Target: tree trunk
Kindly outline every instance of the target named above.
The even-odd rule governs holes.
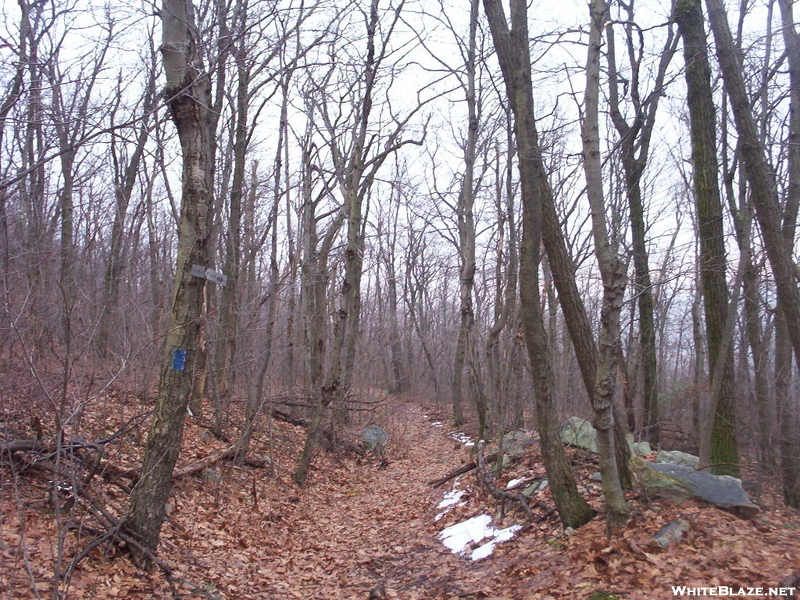
[[[796,396],[791,393],[792,362],[784,310],[779,306],[777,325],[775,366],[776,372],[776,392],[778,403],[780,430],[780,465],[782,476],[784,501],[789,506],[800,509],[800,434],[796,425],[798,421]],[[784,242],[789,249],[793,248],[800,198],[800,39],[795,28],[791,3],[786,0],[778,0],[782,18],[784,43],[787,49],[790,83],[790,125],[788,141],[789,164],[788,169],[789,183],[784,209],[782,226]]]
[[[714,412],[701,422],[701,459],[710,461],[714,473],[738,476],[738,447],[736,437],[736,414],[733,351],[731,346],[724,344],[724,333],[729,307],[728,288],[726,276],[727,261],[725,251],[722,207],[717,173],[716,120],[711,84],[701,0],[682,0],[677,4],[675,15],[684,40],[685,71],[690,121],[694,175],[694,185],[700,252],[699,262],[702,279],[708,349],[709,367],[713,389],[718,386],[719,394]],[[713,419],[710,433],[702,428],[703,422]],[[722,379],[715,383],[714,378],[718,375]]]
[[[534,113],[527,22],[527,5],[525,0],[511,0],[512,29],[508,28],[503,6],[496,0],[483,0],[505,85],[507,94],[515,119],[515,130],[522,191],[523,213],[523,234],[520,259],[520,285],[522,318],[533,374],[536,399],[537,419],[543,457],[554,500],[561,520],[565,527],[579,527],[591,519],[594,513],[579,493],[566,459],[558,434],[558,426],[553,394],[553,377],[540,302],[538,280],[539,254],[542,226],[542,199],[549,188],[539,146]]]
[[[464,173],[458,200],[457,217],[460,251],[460,321],[459,334],[454,357],[454,367],[452,387],[454,427],[459,427],[465,423],[462,402],[462,375],[466,356],[472,346],[472,338],[474,326],[474,314],[472,293],[476,268],[475,250],[474,195],[474,170],[479,122],[478,118],[475,83],[476,79],[476,44],[479,0],[471,0],[469,37],[465,64],[466,76],[466,87],[465,92],[468,115],[467,135],[464,144]],[[478,436],[481,440],[486,432],[485,411],[479,411],[484,417],[480,419]]]
[[[109,256],[105,271],[103,311],[99,325],[97,343],[98,356],[104,357],[107,352],[110,331],[114,326],[113,319],[117,312],[119,301],[119,292],[123,268],[123,240],[126,215],[140,168],[140,164],[145,151],[145,145],[149,135],[150,123],[150,115],[155,97],[155,64],[153,69],[148,75],[142,103],[143,115],[133,151],[124,169],[120,168],[112,142],[112,151],[115,157],[115,194],[116,204],[109,251]]]
[[[607,523],[609,534],[618,535],[627,521],[628,512],[618,474],[615,451],[613,404],[617,388],[617,359],[621,342],[620,315],[622,308],[626,281],[625,264],[617,255],[607,233],[599,131],[600,53],[602,34],[607,16],[606,0],[592,0],[590,7],[590,25],[586,72],[586,86],[582,127],[583,157],[587,196],[589,201],[595,250],[603,284],[603,293],[594,407],[594,426],[597,432],[597,444],[603,488],[607,509]]]
[[[795,266],[792,260],[790,248],[786,245],[780,217],[775,177],[766,160],[766,155],[750,105],[741,69],[725,11],[720,0],[706,0],[711,28],[714,34],[718,60],[721,68],[725,89],[729,97],[739,138],[742,158],[766,251],[775,279],[780,309],[784,314],[789,336],[796,358],[800,358],[800,292],[797,287]]]
[[[639,341],[641,352],[642,383],[644,416],[643,421],[645,439],[657,445],[660,440],[656,338],[653,291],[649,268],[644,207],[642,199],[641,180],[649,158],[649,150],[659,100],[662,95],[668,67],[675,53],[677,40],[670,27],[660,59],[652,93],[643,101],[639,90],[640,71],[641,65],[634,47],[633,33],[634,19],[633,2],[624,6],[629,20],[624,24],[628,52],[631,62],[631,76],[627,86],[634,111],[633,121],[629,124],[623,117],[620,105],[613,26],[608,28],[607,58],[609,67],[609,101],[611,118],[620,137],[621,152],[630,217],[633,261],[635,270],[635,283],[639,320]]]
[[[194,374],[196,357],[205,279],[191,275],[192,265],[207,265],[208,228],[212,213],[213,171],[209,116],[210,98],[210,82],[203,69],[197,46],[194,10],[191,0],[164,0],[161,11],[163,31],[162,52],[167,82],[165,96],[180,139],[183,159],[181,208],[178,238],[177,266],[169,329],[166,339],[156,407],[146,445],[140,479],[131,497],[131,514],[125,526],[149,549],[155,550],[165,515],[165,507],[171,488],[171,477],[180,449],[183,426]]]

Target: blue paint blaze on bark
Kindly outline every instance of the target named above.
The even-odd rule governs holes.
[[[174,350],[173,355],[173,369],[176,371],[184,371],[186,363],[187,351],[184,349],[179,348]]]

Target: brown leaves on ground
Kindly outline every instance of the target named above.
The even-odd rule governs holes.
[[[501,521],[501,508],[477,484],[474,474],[465,475],[457,484],[466,494],[437,522],[437,505],[452,484],[434,491],[428,483],[470,459],[469,450],[456,444],[419,405],[409,402],[389,407],[381,422],[391,434],[387,467],[381,470],[378,459],[361,459],[318,450],[307,486],[299,490],[290,479],[304,436],[303,428],[276,421],[264,425],[254,439],[254,451],[273,460],[274,470],[218,464],[223,478],[217,484],[195,475],[177,480],[158,553],[173,571],[142,574],[113,542],[99,545],[77,568],[64,591],[68,598],[344,599],[382,598],[411,600],[457,598],[511,599],[586,598],[599,591],[627,599],[673,598],[672,585],[698,586],[775,587],[786,576],[800,570],[800,519],[796,512],[782,509],[774,496],[761,496],[767,508],[756,521],[745,521],[717,509],[691,502],[675,505],[644,505],[631,496],[632,518],[621,538],[607,542],[602,515],[572,535],[565,535],[554,516],[526,526],[513,540],[498,544],[493,556],[477,562],[450,553],[436,537],[444,527],[483,513],[493,514],[496,528],[525,523],[524,515],[513,505]],[[65,565],[93,536],[92,521],[71,507],[54,508],[53,487],[42,474],[23,471],[16,474],[5,461],[0,472],[0,599],[52,597],[54,566],[60,554]],[[116,407],[85,418],[104,432],[113,431],[129,419],[147,410],[148,402],[120,394],[106,401]],[[189,418],[182,453],[183,466],[226,447]],[[145,428],[139,428],[109,448],[109,460],[121,467],[136,467]],[[598,512],[602,510],[599,485],[589,479],[595,469],[589,455],[569,450],[582,490]],[[662,550],[652,546],[649,539],[660,527],[680,517],[692,526],[682,543]],[[126,511],[128,496],[120,487],[96,478],[91,492],[118,516]],[[544,477],[541,457],[534,451],[500,478],[501,486],[513,478],[531,480]],[[551,503],[547,491],[535,495],[535,516]],[[79,528],[58,530],[55,516]]]

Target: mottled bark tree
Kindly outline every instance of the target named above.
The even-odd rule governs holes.
[[[163,41],[161,48],[166,78],[164,95],[179,136],[182,153],[182,193],[178,237],[177,264],[169,327],[165,342],[157,402],[145,449],[140,478],[131,496],[131,515],[125,525],[147,549],[155,550],[165,515],[165,507],[171,488],[171,477],[180,449],[184,421],[196,366],[197,347],[205,279],[192,275],[192,265],[206,266],[208,259],[207,253],[208,227],[212,212],[213,170],[210,112],[211,100],[211,84],[198,50],[197,30],[192,0],[164,0],[161,10]]]
[[[586,191],[589,202],[595,251],[603,285],[603,293],[597,369],[594,400],[594,426],[597,432],[597,444],[603,488],[607,509],[607,526],[610,534],[618,534],[626,523],[628,512],[618,474],[615,452],[613,400],[617,390],[617,359],[621,342],[620,318],[626,285],[626,264],[619,256],[608,234],[602,172],[602,159],[600,151],[599,118],[600,64],[602,35],[608,15],[605,0],[592,0],[590,7],[590,21],[586,73],[586,84],[582,125],[583,162],[586,181]]]

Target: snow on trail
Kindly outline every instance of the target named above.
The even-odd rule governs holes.
[[[477,544],[488,538],[488,541],[473,550],[470,554],[470,558],[474,561],[489,557],[493,552],[497,543],[503,542],[512,539],[515,533],[523,527],[519,524],[503,529],[498,530],[491,526],[492,516],[483,514],[451,526],[443,530],[439,536],[442,541],[453,553],[464,554],[470,545]]]
[[[464,452],[454,450],[446,429],[432,424],[424,418],[422,410],[412,405],[404,405],[388,426],[391,437],[388,468],[379,470],[376,461],[359,466],[343,463],[338,471],[325,480],[314,470],[308,488],[300,492],[294,511],[276,531],[274,561],[257,575],[265,578],[258,583],[266,598],[302,597],[307,600],[366,599],[372,586],[380,582],[387,588],[388,597],[412,600],[449,598],[473,594],[481,587],[480,574],[462,557],[451,553],[438,538],[441,527],[434,520],[437,513],[455,507],[462,500],[458,491],[443,498],[442,490],[433,490],[427,482],[442,476],[460,464]],[[491,535],[480,538],[485,544],[475,550],[475,559],[493,550],[489,547],[509,534],[491,529]]]

